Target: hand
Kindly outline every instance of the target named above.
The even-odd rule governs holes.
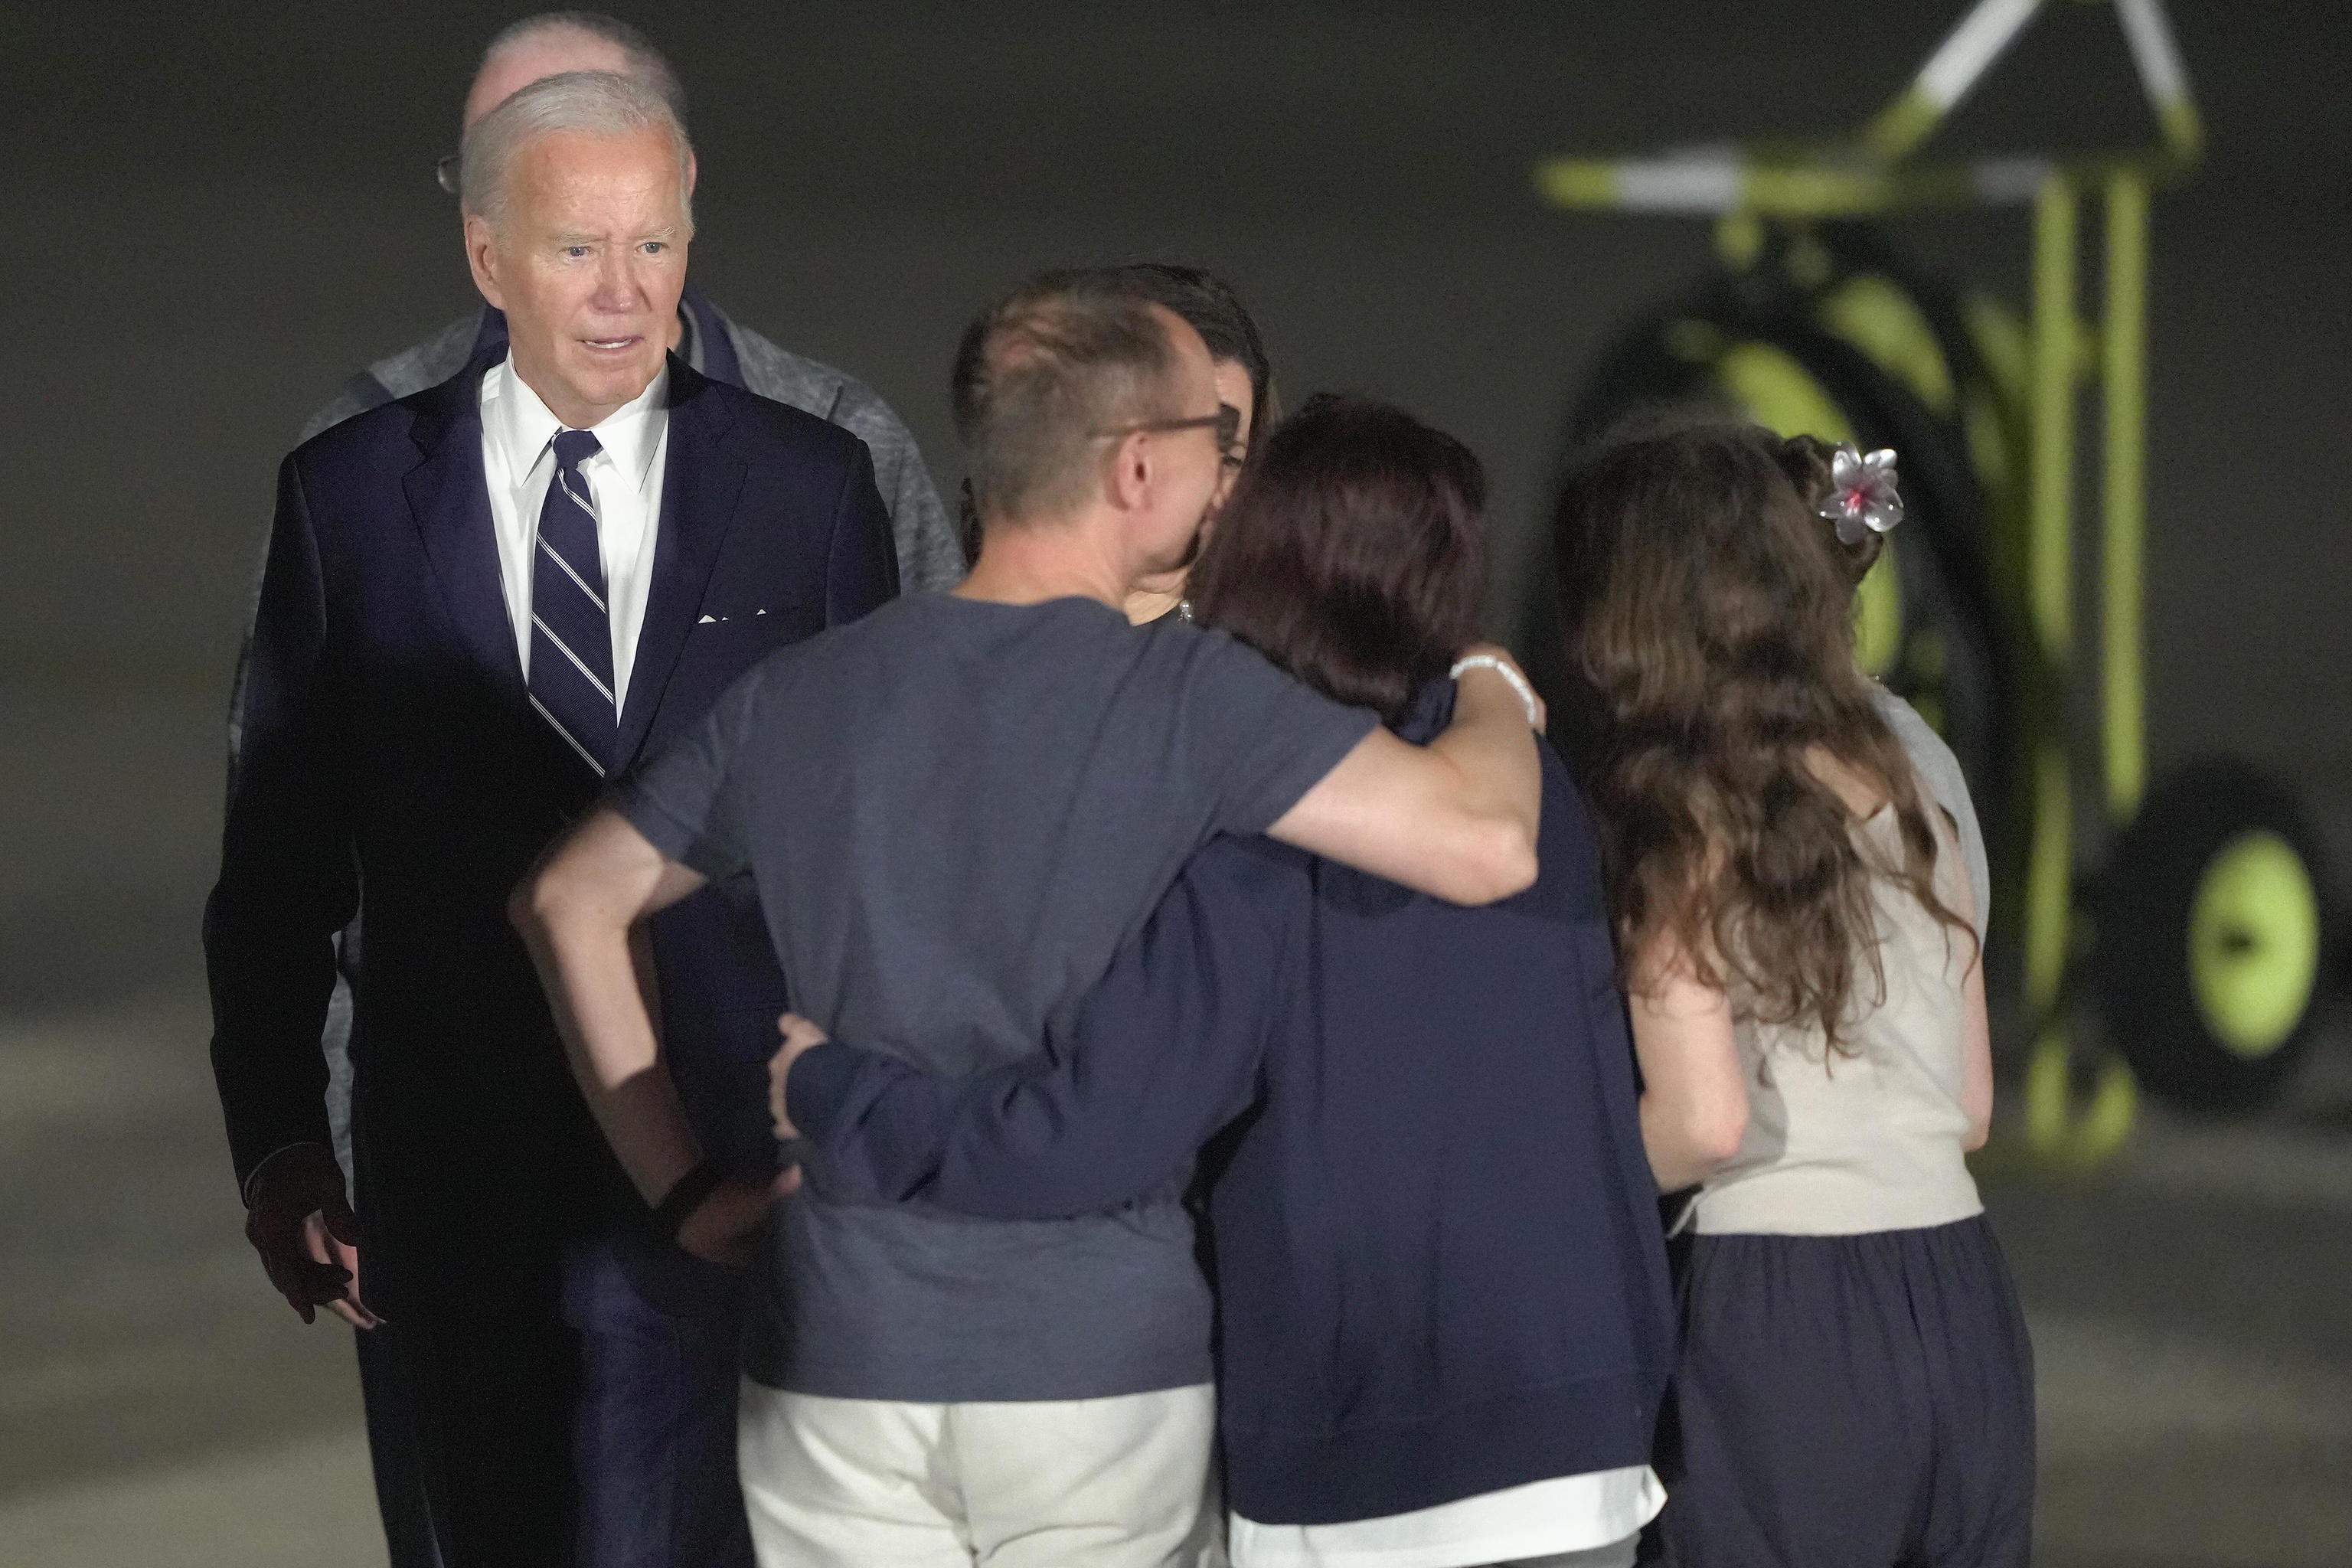
[[[342,1173],[329,1148],[307,1143],[278,1152],[265,1162],[247,1216],[246,1235],[259,1254],[268,1278],[307,1324],[315,1321],[316,1309],[322,1305],[357,1329],[373,1329],[383,1321],[364,1305],[359,1292],[359,1229],[347,1200]]]
[[[779,1200],[797,1189],[801,1177],[797,1166],[788,1166],[767,1185],[732,1177],[719,1184],[680,1226],[676,1240],[678,1247],[703,1260],[737,1268],[748,1261],[751,1240]]]
[[[789,1118],[786,1089],[791,1069],[801,1055],[829,1039],[814,1023],[796,1014],[786,1013],[779,1017],[779,1027],[784,1045],[772,1059],[770,1067],[770,1107],[777,1138],[787,1141],[800,1136]]]
[[[1518,675],[1520,679],[1527,682],[1527,689],[1535,703],[1531,727],[1538,733],[1545,733],[1548,721],[1548,707],[1510,651],[1502,646],[1480,642],[1465,648],[1460,658],[1483,656],[1496,658]],[[1465,672],[1465,679],[1475,675],[1499,680],[1505,679],[1493,670],[1480,667]],[[1512,693],[1515,702],[1519,697],[1516,689]]]

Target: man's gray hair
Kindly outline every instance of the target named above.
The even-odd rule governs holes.
[[[625,73],[659,94],[682,124],[687,119],[687,102],[682,85],[671,63],[642,31],[625,21],[602,13],[584,10],[555,10],[525,16],[502,28],[487,45],[480,62],[485,68],[500,54],[516,46],[551,33],[577,33],[608,43],[619,50],[626,62]]]
[[[495,227],[504,225],[512,163],[523,147],[542,137],[562,132],[617,137],[656,127],[668,134],[676,152],[681,208],[688,234],[693,228],[689,179],[692,148],[682,123],[667,102],[646,85],[629,77],[607,72],[580,71],[547,77],[519,89],[478,121],[462,140],[460,162],[460,205],[465,214],[482,216]]]

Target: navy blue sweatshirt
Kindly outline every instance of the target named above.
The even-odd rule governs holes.
[[[803,1054],[787,1083],[791,1116],[837,1188],[887,1200],[916,1198],[987,1218],[1047,1219],[1111,1208],[1164,1189],[1202,1145],[1228,1502],[1259,1523],[1328,1524],[1407,1512],[1538,1480],[1646,1463],[1671,1346],[1669,1292],[1653,1183],[1640,1141],[1632,1051],[1589,815],[1558,758],[1545,746],[1538,880],[1528,892],[1485,909],[1463,909],[1265,839],[1220,839],[1200,850],[1068,1027],[1038,1058],[966,1079],[945,1077],[837,1041]],[[1451,715],[1451,682],[1424,690],[1400,731],[1424,740]]]

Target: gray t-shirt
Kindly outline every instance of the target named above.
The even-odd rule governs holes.
[[[1258,834],[1284,814],[1375,726],[1373,716],[1318,696],[1229,637],[1172,619],[1138,629],[1105,605],[1070,598],[1026,607],[918,595],[771,656],[724,694],[704,722],[618,789],[615,805],[663,852],[712,879],[752,878],[797,1008],[835,1035],[957,1075],[1028,1058],[1084,998],[1194,850],[1217,833]],[[937,1403],[1102,1397],[1207,1381],[1209,1304],[1174,1194],[1112,1215],[1037,1224],[985,1222],[920,1207],[843,1203],[816,1165],[786,1214],[747,1369],[761,1384],[824,1395]]]

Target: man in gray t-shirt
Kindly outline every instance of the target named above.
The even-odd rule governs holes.
[[[1074,597],[1025,607],[930,595],[886,605],[847,635],[761,664],[729,692],[698,731],[618,793],[618,810],[663,855],[711,879],[751,876],[800,1010],[940,1070],[967,1073],[1033,1055],[1060,1009],[1082,998],[1192,851],[1215,833],[1262,834],[1365,738],[1377,720],[1311,692],[1228,637],[1172,620],[1138,631],[1110,606]],[[787,1223],[793,1341],[755,1345],[754,1381],[830,1396],[943,1402],[1092,1398],[1208,1382],[1208,1302],[1180,1212],[1097,1217],[1039,1226],[1010,1244],[1004,1227],[889,1205],[842,1210],[816,1168]],[[856,736],[855,761],[814,739]]]
[[[664,1224],[703,1204],[757,1205],[762,1194],[701,1181],[690,1136],[646,1073],[657,1052],[627,960],[627,924],[710,879],[751,879],[800,1009],[830,1029],[959,1073],[1026,1056],[1087,994],[1194,849],[1218,832],[1272,835],[1462,902],[1505,897],[1532,879],[1538,773],[1519,698],[1492,671],[1465,674],[1455,728],[1423,750],[1303,687],[1223,633],[1174,622],[1131,629],[1118,608],[1135,578],[1181,562],[1223,480],[1209,355],[1192,330],[1102,274],[1034,283],[982,320],[959,360],[957,394],[983,527],[981,561],[953,595],[902,601],[772,657],[725,695],[698,731],[627,783],[553,855],[517,908],[599,1122]],[[1200,1552],[1211,1425],[1206,1299],[1173,1196],[1111,1215],[1027,1226],[835,1201],[818,1168],[787,1212],[743,1407],[744,1486],[763,1563],[955,1560],[1072,1563],[1190,1561]]]

